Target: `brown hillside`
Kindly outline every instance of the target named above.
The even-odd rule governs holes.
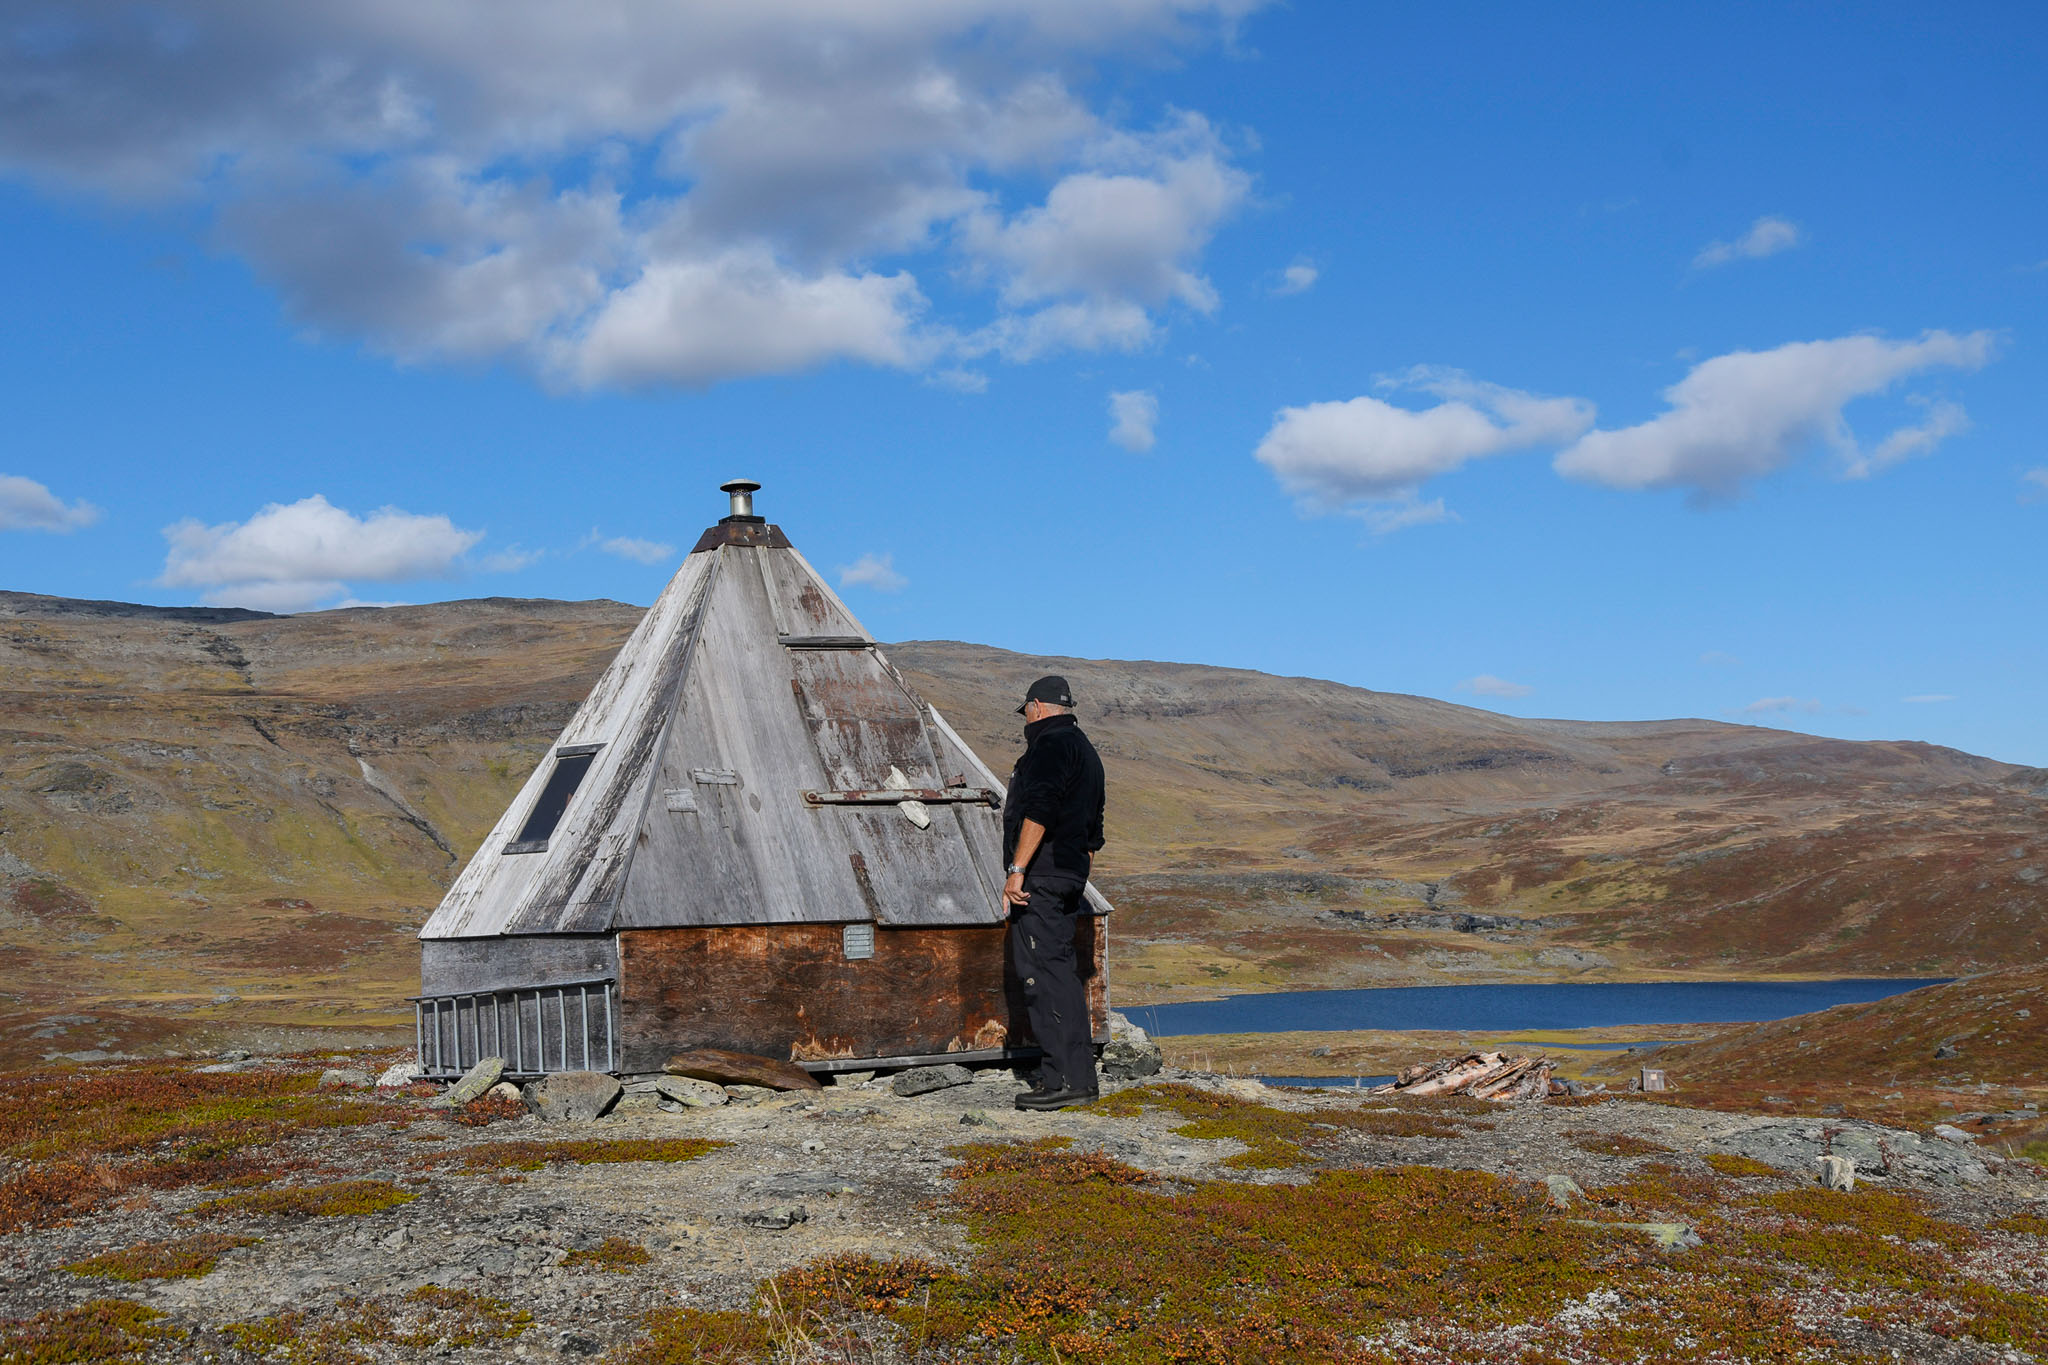
[[[1963,972],[2039,956],[2048,890],[2042,773],[1927,745],[1847,743],[1702,721],[1613,724],[1521,720],[1415,697],[1201,666],[1030,658],[961,643],[893,645],[890,656],[1000,772],[1017,750],[1014,697],[1038,671],[1065,671],[1109,765],[1114,803],[1100,878],[1121,910],[1112,937],[1116,991],[1127,1001],[1271,987],[1626,974]],[[414,929],[641,613],[627,605],[498,599],[281,617],[225,610],[148,608],[0,593],[0,964],[0,1039],[11,1056],[131,1046],[164,1035],[202,1041],[232,1027],[388,1029],[417,977]]]

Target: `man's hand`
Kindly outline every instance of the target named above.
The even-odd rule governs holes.
[[[1024,879],[1022,873],[1010,873],[1004,885],[1003,898],[1008,905],[1021,907],[1028,904],[1030,898],[1024,887]]]

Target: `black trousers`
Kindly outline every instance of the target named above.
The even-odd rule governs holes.
[[[1075,951],[1076,921],[1082,905],[1084,883],[1069,878],[1047,879],[1027,877],[1024,888],[1030,900],[1024,907],[1012,907],[1009,938],[1011,966],[1020,985],[1031,1030],[1044,1054],[1037,1082],[1046,1089],[1098,1090],[1089,1007]]]

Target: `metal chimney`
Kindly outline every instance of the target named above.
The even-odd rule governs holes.
[[[720,490],[730,496],[730,514],[720,522],[760,522],[764,519],[754,514],[752,499],[752,494],[760,489],[761,484],[756,481],[745,479],[734,479],[720,485]]]

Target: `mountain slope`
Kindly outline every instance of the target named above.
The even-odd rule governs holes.
[[[1918,743],[1856,744],[1704,721],[1611,724],[1520,720],[1422,698],[1194,665],[1028,658],[977,645],[919,642],[889,647],[890,658],[1001,772],[1018,750],[1015,698],[1038,672],[1065,672],[1109,767],[1113,804],[1099,878],[1120,908],[1111,937],[1116,990],[1129,1001],[1238,989],[1570,975],[1951,972],[2038,958],[2048,906],[2043,773]],[[226,610],[147,608],[0,593],[0,1030],[0,1049],[29,1056],[248,1028],[387,1029],[416,981],[414,930],[641,614],[627,605],[496,599],[282,617]]]

